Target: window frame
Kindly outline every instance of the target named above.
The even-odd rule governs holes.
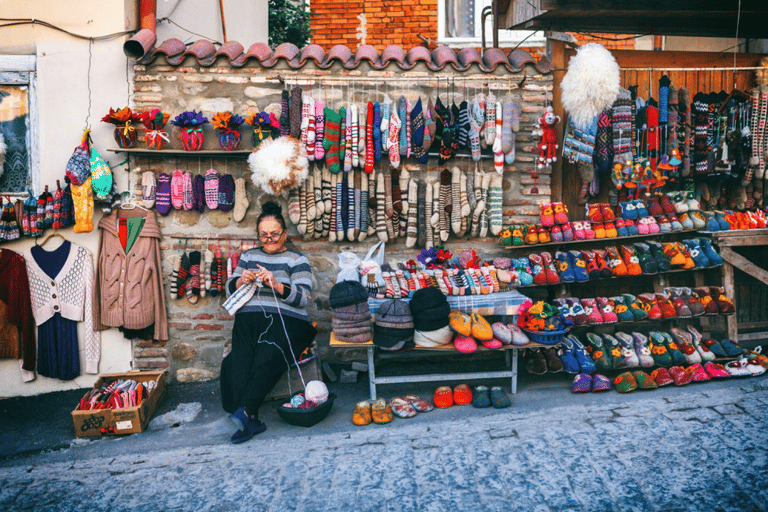
[[[485,2],[488,1],[490,7],[490,0],[476,0],[475,9],[475,37],[453,37],[445,36],[447,25],[446,0],[438,0],[438,16],[437,39],[438,44],[443,44],[454,47],[476,47],[480,45],[482,41],[482,10],[486,6]],[[499,47],[510,47],[519,44],[532,31],[524,30],[508,31],[518,34],[518,37],[503,37],[506,29],[500,29],[499,34]],[[534,35],[525,41],[525,46],[532,47],[545,45],[546,39],[542,31],[538,31],[540,35]],[[492,45],[493,39],[492,31],[486,31],[486,44]]]
[[[39,123],[36,63],[37,59],[35,55],[0,55],[0,85],[25,85],[29,88],[27,96],[29,112],[27,130],[27,143],[29,159],[29,185],[35,193],[41,190],[39,166],[40,152],[39,143],[40,139],[39,132]],[[0,191],[3,196],[18,197],[24,198],[28,197],[27,191],[15,192]]]

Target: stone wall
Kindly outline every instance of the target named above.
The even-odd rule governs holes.
[[[280,114],[281,79],[310,79],[315,97],[322,96],[329,106],[336,108],[350,99],[360,104],[370,100],[382,100],[385,92],[394,97],[404,94],[414,101],[418,95],[436,97],[437,77],[455,77],[454,99],[458,105],[465,93],[471,97],[477,91],[491,87],[499,98],[511,89],[523,99],[520,131],[517,135],[515,164],[504,167],[504,225],[514,222],[537,222],[540,203],[550,199],[549,174],[542,174],[538,182],[538,194],[532,194],[530,172],[534,165],[532,129],[545,105],[545,91],[551,94],[552,75],[541,75],[531,64],[513,75],[500,65],[493,74],[484,74],[474,66],[463,74],[454,72],[450,66],[439,72],[430,71],[422,62],[406,73],[394,64],[382,71],[371,70],[365,61],[351,71],[337,66],[322,71],[309,61],[302,69],[294,70],[282,63],[271,69],[248,65],[236,69],[223,57],[207,67],[201,66],[190,56],[178,66],[170,66],[161,58],[150,64],[135,66],[135,108],[140,111],[158,107],[174,116],[184,110],[201,109],[209,117],[217,111],[230,110],[237,113],[266,110]],[[236,223],[229,212],[207,211],[202,214],[192,211],[173,211],[166,217],[159,217],[163,233],[164,285],[169,288],[170,256],[180,250],[206,247],[216,249],[216,236],[246,237],[245,241],[234,238],[229,246],[234,250],[255,244],[255,222],[261,203],[270,197],[254,192],[245,157],[197,156],[191,153],[183,156],[131,155],[129,183],[140,197],[141,174],[146,170],[170,173],[176,168],[200,174],[210,168],[246,178],[250,205],[244,221]],[[194,305],[185,299],[168,301],[171,340],[166,343],[134,341],[134,366],[138,368],[169,368],[171,377],[182,381],[212,378],[218,375],[223,350],[230,337],[232,319],[220,306],[224,299],[207,296]],[[326,240],[302,240],[294,226],[289,226],[290,244],[308,256],[313,266],[315,285],[309,315],[318,322],[320,354],[333,360],[348,360],[363,355],[346,351],[331,351],[328,347],[330,316],[328,294],[338,271],[338,253],[347,250],[362,256],[374,242],[370,237],[364,242],[331,244]],[[451,239],[446,245],[452,252],[471,247],[488,258],[503,254],[494,239]],[[404,238],[387,244],[386,260],[404,261],[415,257],[419,251],[405,249]],[[412,178],[436,181],[438,176],[436,159],[424,167],[406,160]],[[219,150],[216,133],[206,126],[204,149]],[[474,163],[470,158],[456,158],[448,164],[473,173]],[[178,129],[168,124],[172,148],[180,148]],[[250,127],[245,125],[241,149],[250,149]],[[330,80],[340,76],[349,76],[351,87]],[[481,168],[493,172],[492,158],[482,160]],[[450,100],[443,78],[440,92],[441,98]],[[220,240],[220,247],[227,252],[227,240]],[[515,90],[524,77],[523,90]],[[287,213],[285,198],[279,199]],[[195,237],[186,241],[178,236]],[[323,86],[324,77],[330,82]]]

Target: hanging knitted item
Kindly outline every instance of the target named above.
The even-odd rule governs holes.
[[[269,194],[280,195],[301,184],[307,179],[309,163],[297,140],[285,137],[267,141],[260,145],[258,150],[248,156],[249,167],[252,172],[251,180],[256,187]]]
[[[389,155],[390,165],[395,168],[398,168],[400,164],[400,154],[399,150],[400,144],[400,134],[402,127],[401,121],[396,110],[393,109],[390,116],[389,127]]]
[[[200,175],[195,175],[193,179],[192,185],[193,203],[193,208],[200,213],[204,213],[206,207],[205,196],[205,180],[204,176]]]
[[[303,107],[307,111],[306,116],[307,121],[306,136],[306,155],[309,161],[314,161],[314,152],[316,137],[316,129],[315,125],[316,121],[315,114],[316,107],[315,106],[315,100],[309,95],[306,94]]]
[[[690,96],[689,91],[685,88],[678,89],[678,109],[680,116],[680,121],[683,127],[678,130],[678,149],[680,150],[682,162],[681,169],[681,176],[686,177],[690,175],[691,171],[691,157],[690,153],[692,136],[692,112],[690,102]]]
[[[60,186],[60,182],[61,181],[57,180],[57,189],[53,195],[53,222],[52,227],[55,229],[59,229],[63,227],[62,222],[62,201],[64,193]]]
[[[62,196],[61,215],[61,219],[62,227],[66,227],[74,224],[74,205],[71,191],[71,187],[72,186],[68,185],[64,188]]]
[[[387,94],[381,104],[381,123],[380,127],[381,133],[381,149],[384,151],[388,151],[389,145],[389,124],[392,108],[392,100]]]
[[[345,173],[352,170],[353,161],[352,158],[352,109],[345,109],[345,136],[343,169]]]
[[[576,55],[571,58],[568,64],[568,70],[561,81],[562,101],[565,110],[570,114],[569,118],[574,127],[585,130],[603,110],[610,108],[616,99],[620,86],[620,72],[618,64],[610,52],[601,45],[596,43],[589,43],[578,48]]]
[[[213,169],[207,169],[205,176],[205,199],[207,207],[212,210],[218,209],[219,191],[219,175],[217,170]]]
[[[668,76],[664,75],[659,79],[658,124],[659,128],[658,141],[658,146],[659,156],[667,153],[667,134],[669,110],[669,85],[672,83]]]
[[[290,93],[289,108],[289,128],[290,136],[296,139],[300,139],[301,135],[302,119],[302,89],[299,87],[293,87]]]
[[[188,171],[183,174],[182,183],[182,206],[184,210],[191,210],[194,206],[193,201],[194,197],[193,192],[192,176],[191,172]]]
[[[93,191],[90,177],[81,185],[76,185],[72,184],[72,195],[74,206],[74,214],[75,220],[74,233],[87,233],[92,231],[94,227],[92,221],[93,211],[94,207],[93,200]]]
[[[81,185],[91,175],[91,169],[89,159],[89,134],[90,130],[85,129],[83,134],[80,145],[75,148],[74,152],[68,161],[65,170],[66,176],[70,183],[77,185]]]
[[[374,161],[378,163],[381,159],[382,147],[381,140],[382,136],[381,129],[381,105],[377,100],[374,104],[374,113],[372,129],[373,143]]]
[[[219,196],[218,203],[218,210],[225,212],[231,211],[234,207],[235,185],[233,177],[229,174],[220,174],[218,192]]]
[[[325,130],[325,103],[321,100],[315,100],[315,139],[314,160],[316,161],[323,160],[325,156],[324,146]]]
[[[374,111],[374,107],[373,103],[369,101],[367,104],[367,110],[365,128],[365,163],[364,168],[365,172],[370,173],[373,171],[375,158],[374,150],[373,135]]]
[[[37,229],[42,233],[43,230],[46,229],[45,220],[45,215],[46,197],[48,194],[46,185],[46,191],[37,198],[37,206],[36,217]]]
[[[611,124],[611,112],[609,108],[598,116],[597,130],[595,138],[595,148],[593,158],[595,169],[598,173],[604,175],[611,171],[613,160],[613,143],[612,139],[613,131]]]
[[[339,155],[339,148],[341,124],[341,115],[334,110],[327,107],[324,110],[325,125],[324,130],[323,150],[325,155],[325,162],[328,169],[333,173],[338,173],[341,169]]]
[[[157,180],[156,197],[155,205],[158,212],[159,213],[164,216],[170,212],[171,206],[171,177],[166,173],[160,173]]]
[[[708,95],[702,92],[698,92],[694,97],[691,109],[695,130],[692,162],[694,167],[694,171],[697,176],[707,175],[707,157],[709,150],[707,143],[707,132],[709,101]]]
[[[407,131],[404,129],[408,121],[407,112],[407,104],[405,96],[401,96],[398,100],[398,116],[402,124],[403,129],[401,131],[399,141],[399,153],[401,157],[407,156],[408,141],[407,140]]]
[[[5,155],[7,150],[7,146],[5,142],[5,139],[2,133],[0,133],[0,176],[2,176],[4,169]]]
[[[413,157],[416,158],[419,163],[426,164],[428,160],[428,156],[427,151],[424,146],[424,137],[425,131],[424,116],[421,98],[419,98],[411,111],[410,119],[412,139]]]
[[[290,95],[288,89],[283,89],[281,96],[281,113],[279,118],[280,126],[280,136],[286,136],[290,135],[291,131],[290,120],[290,111],[289,107]]]
[[[156,194],[156,182],[155,173],[151,171],[145,171],[142,175],[142,203],[145,208],[153,208],[155,204]]]
[[[613,163],[623,165],[632,158],[631,149],[631,95],[628,89],[620,88],[617,98],[612,107],[611,112],[612,137],[613,149]]]

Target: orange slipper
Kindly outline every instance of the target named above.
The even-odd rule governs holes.
[[[379,424],[383,424],[391,422],[393,418],[393,414],[391,408],[387,402],[382,399],[377,399],[371,406],[371,413],[373,422]]]
[[[470,336],[472,332],[472,320],[470,316],[458,310],[453,310],[448,314],[450,328],[455,332],[463,336]]]
[[[454,388],[453,393],[453,401],[455,405],[467,405],[472,403],[473,395],[471,388],[466,384],[459,384]]]
[[[434,403],[436,407],[441,408],[447,408],[453,406],[454,403],[453,398],[453,393],[452,389],[448,386],[440,386],[435,390],[434,397]]]
[[[472,336],[476,339],[480,341],[487,341],[493,339],[493,332],[491,327],[487,320],[486,321],[483,317],[476,313],[471,314],[472,322]]]
[[[352,420],[354,425],[363,426],[368,425],[372,422],[371,407],[370,402],[366,400],[357,403],[354,410]]]

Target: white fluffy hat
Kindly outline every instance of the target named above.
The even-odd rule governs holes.
[[[620,86],[620,71],[616,60],[606,48],[596,43],[589,43],[579,48],[576,55],[570,59],[567,71],[561,82],[562,102],[565,109],[569,114],[574,126],[582,130],[588,127],[594,118],[604,110],[612,106],[617,97]]]
[[[252,182],[256,187],[261,189],[266,193],[274,195],[280,195],[287,191],[300,185],[306,180],[308,173],[308,162],[305,151],[301,151],[299,141],[291,137],[283,136],[273,140],[269,139],[262,141],[257,150],[248,157],[249,166],[252,172]]]

